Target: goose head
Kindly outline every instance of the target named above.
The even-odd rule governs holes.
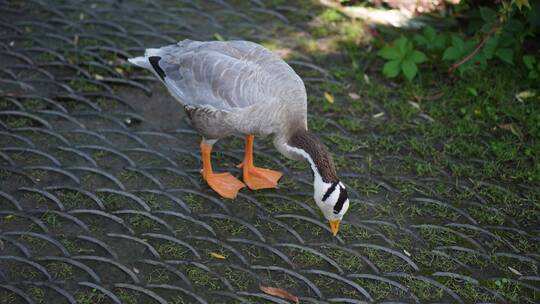
[[[302,128],[301,128],[292,133],[287,142],[285,149],[280,149],[285,155],[295,159],[304,159],[309,162],[313,173],[314,200],[325,218],[329,223],[333,235],[336,236],[343,218],[349,207],[349,200],[347,191],[345,185],[338,179],[334,162],[331,155],[327,149],[314,134]]]
[[[349,200],[347,191],[343,183],[339,181],[327,183],[315,176],[314,181],[314,200],[324,216],[329,223],[333,235],[336,236],[343,218],[349,207]]]

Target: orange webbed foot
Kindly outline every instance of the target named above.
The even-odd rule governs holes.
[[[245,153],[244,160],[238,167],[243,168],[243,179],[244,181],[250,189],[255,190],[271,188],[276,188],[278,181],[281,177],[282,173],[268,169],[256,167],[253,163],[253,146],[254,136],[249,134],[246,138]]]
[[[279,180],[283,174],[279,172],[273,170],[252,166],[247,167],[243,168],[243,179],[246,184],[250,189],[255,190],[271,188],[276,188]]]
[[[232,199],[236,198],[238,191],[246,185],[236,178],[231,174],[226,172],[227,173],[213,173],[205,175],[203,174],[204,179],[205,179],[209,186],[221,196],[225,198]]]

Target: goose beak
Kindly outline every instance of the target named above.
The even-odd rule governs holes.
[[[342,221],[338,220],[329,220],[330,227],[333,235],[335,237],[337,234],[339,230],[340,222]]]

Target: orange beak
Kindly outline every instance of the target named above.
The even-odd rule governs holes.
[[[340,222],[342,221],[338,220],[329,220],[330,227],[333,235],[335,237],[337,234],[339,230]]]

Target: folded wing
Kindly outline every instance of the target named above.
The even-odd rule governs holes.
[[[166,46],[158,49],[147,49],[144,57],[133,58],[129,61],[150,70],[161,79],[175,98],[184,105],[206,105],[222,110],[247,107],[258,103],[269,102],[281,96],[296,85],[303,85],[300,79],[292,69],[281,58],[257,44],[245,41],[217,42],[203,42],[184,40],[175,45]]]

